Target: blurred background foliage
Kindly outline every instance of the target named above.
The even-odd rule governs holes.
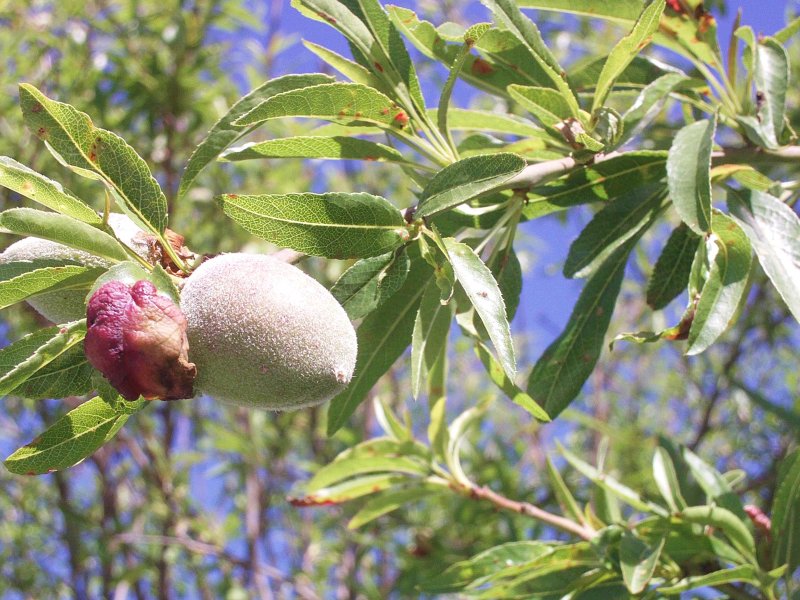
[[[415,597],[414,583],[449,564],[506,541],[560,537],[534,521],[459,495],[443,495],[410,505],[357,531],[345,527],[358,506],[295,508],[286,503],[292,489],[345,448],[381,432],[370,402],[332,440],[325,437],[323,408],[287,414],[250,412],[202,400],[161,404],[136,416],[115,440],[76,468],[32,479],[0,472],[0,596],[4,598],[362,598]],[[147,160],[171,202],[170,227],[184,235],[193,251],[211,253],[240,249],[270,252],[221,215],[211,201],[215,194],[234,189],[273,192],[337,190],[367,191],[388,197],[401,207],[413,201],[402,171],[381,165],[329,167],[312,162],[282,161],[220,164],[205,170],[190,195],[175,202],[179,173],[199,139],[239,96],[267,79],[300,68],[311,71],[323,69],[286,24],[292,10],[281,0],[248,3],[237,0],[141,0],[137,1],[9,0],[0,4],[0,152],[57,179],[85,199],[100,189],[60,167],[24,127],[17,105],[17,82],[26,81],[90,114],[97,125],[119,133]],[[768,508],[774,488],[776,463],[798,439],[800,428],[797,370],[798,327],[760,273],[743,317],[721,342],[698,358],[683,357],[681,346],[619,344],[604,356],[579,401],[554,424],[541,426],[489,387],[467,344],[451,357],[448,414],[452,417],[486,397],[494,402],[464,453],[474,480],[510,497],[548,508],[557,504],[543,471],[555,439],[636,489],[655,494],[649,467],[659,436],[690,447],[723,471],[741,469],[747,474],[737,488],[747,502]],[[531,365],[569,313],[561,299],[546,300],[571,238],[592,215],[589,209],[522,227],[517,247],[527,271],[522,309],[515,323],[521,365]],[[652,235],[631,265],[611,331],[660,330],[680,316],[645,311],[643,287],[667,232]],[[555,50],[567,63],[589,54],[606,52],[620,32],[612,25],[550,15],[541,27]],[[63,401],[32,402],[8,397],[0,412],[0,448],[6,456],[66,410]],[[406,370],[401,363],[373,392],[409,420],[422,438],[427,424],[427,405],[410,401]],[[472,3],[419,1],[411,4],[433,22],[487,19]],[[5,311],[2,334],[14,340],[40,318],[23,304]],[[329,286],[348,264],[341,261],[305,260],[303,267]],[[647,146],[667,148],[674,132],[667,113],[647,131]],[[458,86],[457,102],[490,109],[501,101]],[[574,470],[563,474],[580,502],[592,502],[591,488]],[[310,125],[282,121],[260,130],[259,136],[290,136]],[[440,88],[444,70],[419,63],[421,77]],[[789,88],[790,122],[798,121],[798,87]],[[2,188],[0,199],[3,208],[19,203],[19,198]],[[798,47],[790,46],[797,81]]]

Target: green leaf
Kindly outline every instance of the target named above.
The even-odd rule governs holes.
[[[793,573],[800,564],[800,449],[795,449],[792,453],[788,454],[781,463],[778,474],[778,482],[772,507],[773,567],[788,565],[788,572]]]
[[[733,545],[747,561],[756,564],[755,556],[756,552],[755,542],[745,522],[746,517],[740,517],[732,511],[717,505],[708,505],[704,506],[690,506],[681,511],[679,518],[685,522],[709,526],[724,534]]]
[[[549,454],[545,455],[547,470],[547,474],[550,481],[552,490],[559,505],[564,513],[570,518],[576,522],[585,525],[585,518],[575,498],[558,470],[555,466]]]
[[[102,218],[90,207],[64,189],[58,182],[54,181],[19,163],[8,157],[2,156],[0,160],[0,185],[16,192],[57,212],[97,226],[102,223]]]
[[[461,285],[484,326],[495,348],[504,371],[511,378],[515,377],[516,369],[513,343],[501,291],[490,270],[470,247],[451,238],[445,238],[443,241],[456,278]]]
[[[342,56],[323,46],[314,43],[307,40],[302,40],[303,45],[309,50],[353,82],[362,84],[376,89],[386,94],[391,93],[385,83],[376,77],[373,73],[363,66]],[[326,83],[322,81],[318,83]]]
[[[41,474],[64,469],[77,464],[93,453],[110,439],[110,434],[115,433],[128,418],[128,415],[117,413],[112,406],[100,397],[95,397],[69,412],[29,444],[19,449],[5,460],[5,465],[11,473],[32,475]]]
[[[401,287],[407,278],[410,266],[410,261],[406,252],[402,250],[360,260],[342,274],[330,290],[332,295],[343,307],[351,320],[360,319],[379,307]]]
[[[452,593],[467,589],[473,589],[481,586],[493,575],[499,576],[504,570],[528,565],[540,558],[550,555],[553,551],[553,545],[547,542],[531,541],[516,541],[497,546],[476,555],[469,559],[455,563],[433,578],[423,582],[420,587],[425,591],[431,593]]]
[[[218,157],[221,152],[236,140],[246,134],[248,130],[233,126],[233,122],[244,115],[264,101],[277,94],[314,85],[333,82],[333,78],[323,74],[302,74],[298,75],[288,75],[270,80],[250,92],[235,103],[221,119],[214,124],[204,139],[193,152],[184,170],[178,192],[178,197],[182,197],[189,189],[196,178],[203,168]]]
[[[12,395],[35,400],[51,398],[64,398],[70,396],[79,396],[89,394],[94,388],[92,381],[94,370],[86,359],[82,345],[77,344],[40,369],[10,393]]]
[[[791,41],[800,29],[800,17],[795,17],[783,28],[774,34],[772,37],[782,44],[785,44]]]
[[[620,288],[628,256],[639,236],[634,236],[614,252],[595,272],[585,285],[563,332],[545,351],[535,365],[528,381],[527,391],[545,410],[552,419],[566,408],[579,393],[584,383],[593,370],[602,350],[605,336]]]
[[[601,211],[596,214],[571,245],[562,271],[566,277],[584,277],[589,275],[601,265],[607,257],[654,219],[661,210],[666,191],[662,184],[655,184],[648,186],[638,187],[608,203]]]
[[[769,400],[764,394],[746,385],[741,381],[735,378],[731,378],[730,382],[732,386],[736,387],[745,393],[750,401],[765,411],[773,415],[785,424],[791,426],[800,434],[800,413]]]
[[[438,283],[434,280],[429,282],[423,294],[419,309],[416,316],[412,337],[411,366],[411,380],[412,398],[419,398],[423,380],[428,372],[432,369],[441,352],[441,347],[447,345],[449,330],[453,314],[453,304],[443,305],[440,301],[440,293]]]
[[[549,184],[535,187],[529,192],[529,201],[523,209],[523,218],[530,220],[582,204],[600,201],[609,201],[638,187],[661,180],[665,177],[666,154],[662,152],[641,151],[628,153],[576,169]]]
[[[307,87],[274,95],[234,122],[234,126],[246,126],[255,125],[271,119],[286,117],[303,117],[316,118],[351,125],[367,124],[400,131],[407,125],[408,117],[389,97],[374,89],[361,84],[336,82]]]
[[[500,185],[506,183],[525,168],[526,164],[522,158],[514,154],[506,153],[479,155],[463,159],[444,168],[433,177],[421,194],[417,216],[424,217],[432,216],[493,190]]]
[[[746,235],[735,221],[720,213],[714,213],[712,217],[712,227],[713,237],[707,241],[710,256],[713,260],[696,306],[694,318],[689,333],[686,355],[695,355],[705,350],[727,329],[734,319],[746,297],[749,275],[753,258],[751,246]],[[717,250],[712,254],[711,245]]]
[[[374,494],[408,482],[406,475],[388,474],[384,473],[376,475],[368,475],[351,479],[338,484],[323,488],[305,496],[289,498],[289,502],[295,506],[301,507],[339,504],[369,495]]]
[[[489,377],[496,386],[503,391],[504,394],[516,404],[522,407],[532,416],[536,419],[543,422],[549,422],[550,418],[541,406],[536,403],[535,400],[519,388],[515,383],[505,372],[502,366],[494,357],[488,348],[479,341],[475,347],[476,354],[481,361]]]
[[[741,501],[729,484],[720,473],[687,448],[681,448],[682,458],[696,481],[704,491],[709,501],[714,503],[736,515],[738,519],[744,520],[747,518],[742,506]]]
[[[756,568],[751,565],[741,565],[732,568],[716,571],[705,575],[693,576],[685,578],[671,586],[660,586],[657,590],[661,593],[669,595],[677,595],[681,593],[692,589],[705,588],[726,584],[740,582],[748,583],[760,587],[760,583]]]
[[[660,556],[664,546],[665,538],[661,538],[661,543],[653,547],[638,538],[631,532],[626,530],[623,533],[620,545],[620,563],[623,579],[628,590],[633,594],[639,594],[643,592],[652,578],[659,561]]]
[[[387,371],[402,354],[411,342],[415,318],[425,286],[432,275],[432,269],[416,255],[412,259],[411,268],[403,286],[382,305],[366,317],[357,330],[358,338],[358,351],[354,378],[348,388],[332,400],[329,406],[327,431],[329,436],[341,428],[382,375]]]
[[[402,487],[395,489],[388,489],[377,496],[368,500],[347,524],[347,528],[351,530],[356,529],[407,504],[427,497],[436,492],[438,488],[420,487]]]
[[[563,137],[557,127],[564,121],[571,117],[571,107],[559,91],[552,88],[515,85],[511,85],[507,88],[510,96],[529,112],[559,141],[563,141]]]
[[[39,330],[7,346],[0,351],[0,396],[10,393],[39,371],[76,346],[81,344],[86,332],[85,318],[66,325]]]
[[[247,144],[241,147],[233,148],[221,155],[221,159],[228,161],[236,161],[272,158],[305,158],[350,159],[373,161],[384,161],[409,164],[415,164],[406,160],[399,151],[385,145],[357,138],[338,136],[331,137],[311,136],[298,136],[290,138],[282,138]]]
[[[563,76],[564,71],[554,56],[546,46],[536,25],[520,11],[516,3],[512,0],[482,0],[483,4],[488,7],[496,19],[515,35],[529,51],[530,55],[539,65],[551,81],[553,85],[562,95],[570,105],[570,116],[577,119],[581,115],[577,99]]]
[[[405,220],[399,210],[383,198],[364,193],[329,193],[323,194],[296,193],[292,194],[269,194],[249,196],[226,194],[217,198],[224,212],[247,231],[272,243],[312,255],[336,258],[370,257],[388,252],[400,246],[408,237]]]
[[[748,237],[763,269],[796,319],[800,322],[800,220],[793,210],[776,198],[768,194],[747,190],[738,191],[730,190],[728,194],[728,207],[732,216]]]
[[[680,485],[675,466],[668,452],[660,446],[656,448],[653,459],[653,474],[655,482],[662,496],[667,503],[671,511],[676,512],[685,508],[687,504],[681,492]]]
[[[595,0],[517,0],[520,7],[531,8],[575,14],[581,16],[606,19],[626,25],[633,23],[639,16],[642,10],[642,0],[616,0],[612,3]]]
[[[429,472],[429,467],[425,462],[414,456],[404,456],[403,453],[410,444],[395,442],[396,448],[383,448],[371,443],[376,440],[371,440],[365,444],[361,444],[364,448],[355,447],[353,452],[346,451],[337,457],[335,461],[320,469],[308,483],[305,487],[306,493],[313,493],[350,478],[372,473],[403,473],[411,476],[426,477]],[[374,455],[366,454],[365,449],[375,451]]]
[[[88,290],[92,282],[106,269],[95,267],[90,267],[79,265],[69,265],[35,268],[26,272],[10,278],[3,277],[4,272],[8,269],[31,264],[27,263],[8,263],[0,265],[0,309],[4,308],[38,294],[60,290],[79,288],[84,288]]]
[[[691,80],[682,73],[669,72],[650,83],[642,90],[633,103],[623,115],[623,124],[624,134],[621,142],[630,139],[636,131],[644,125],[655,111],[654,109],[672,92],[681,85]]]
[[[66,164],[85,172],[96,173],[109,185],[123,202],[125,208],[131,212],[145,225],[156,233],[162,234],[167,224],[167,201],[146,163],[122,138],[108,131],[94,127],[88,115],[69,105],[51,100],[30,84],[20,84],[19,89],[21,107],[26,124],[37,136],[48,144]]]
[[[534,61],[529,60],[530,56],[522,44],[510,32],[494,29],[479,39],[477,47],[485,55],[481,57],[468,55],[460,75],[462,79],[477,88],[493,94],[505,97],[507,86],[513,83],[523,83],[546,84],[549,79]],[[389,5],[387,9],[390,17],[395,24],[420,52],[430,58],[439,61],[448,67],[452,64],[461,50],[461,43],[455,43],[441,35],[440,31],[431,23],[421,19],[412,11],[406,8]]]
[[[781,142],[781,135],[783,131],[786,105],[786,97],[790,74],[789,58],[785,48],[775,38],[765,38],[758,41],[755,47],[756,61],[754,75],[756,89],[763,95],[764,100],[759,110],[759,116],[760,128],[770,147],[777,147]]]
[[[478,110],[454,108],[450,108],[448,112],[448,124],[451,130],[476,131],[542,138],[546,138],[547,134],[532,122],[519,116]],[[427,112],[432,119],[438,119],[438,112],[432,109]]]
[[[665,307],[687,287],[695,253],[700,239],[685,223],[681,223],[670,235],[663,250],[656,263],[649,280],[646,294],[647,304],[656,311]]]
[[[710,231],[711,221],[711,189],[710,176],[711,154],[716,126],[716,119],[709,119],[695,122],[682,128],[676,135],[670,148],[667,163],[667,177],[671,198],[680,217],[694,232],[701,236]]]
[[[64,215],[27,208],[13,208],[0,213],[0,226],[12,233],[46,239],[88,252],[97,256],[115,261],[125,261],[129,255],[119,241],[107,233],[93,226],[68,216]]]
[[[635,491],[597,468],[582,460],[558,443],[559,451],[569,463],[573,467],[596,485],[637,510],[662,516],[667,516],[667,511],[652,502],[645,500]]]
[[[604,65],[596,85],[591,112],[593,113],[604,104],[611,89],[616,79],[650,41],[654,33],[658,30],[659,22],[665,6],[664,2],[651,2],[642,11],[631,32],[620,40],[611,51]]]

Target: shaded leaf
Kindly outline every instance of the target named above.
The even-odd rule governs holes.
[[[684,521],[712,527],[717,531],[723,533],[746,560],[754,564],[756,563],[755,555],[756,549],[753,537],[743,519],[733,512],[718,505],[707,505],[705,506],[691,506],[682,510],[678,517]]]
[[[32,475],[41,474],[64,469],[73,466],[92,454],[110,439],[110,434],[115,433],[128,418],[127,414],[120,414],[107,402],[98,396],[70,411],[28,445],[19,449],[5,460],[5,465],[12,473]]]
[[[703,575],[688,577],[671,586],[660,586],[658,592],[669,595],[676,595],[688,590],[720,585],[729,583],[742,582],[754,585],[759,586],[760,582],[758,577],[756,568],[750,565],[741,565],[728,569],[726,569]]]
[[[305,47],[353,82],[362,84],[379,90],[385,93],[391,93],[385,84],[366,68],[356,62],[350,60],[323,46],[314,43],[304,39],[302,42]],[[326,83],[322,81],[318,83]]]
[[[113,189],[124,204],[124,208],[154,232],[162,234],[167,224],[167,202],[163,192],[151,173],[145,161],[120,137],[108,131],[94,127],[88,115],[69,105],[51,100],[30,84],[20,84],[20,103],[26,124],[37,136],[48,144],[66,164],[85,172],[97,174]]]
[[[89,206],[68,192],[58,183],[17,162],[10,158],[2,156],[0,160],[0,185],[16,192],[57,212],[97,226],[102,223],[102,218]]]
[[[330,290],[335,299],[340,302],[351,320],[362,318],[377,308],[403,285],[409,272],[410,261],[405,251],[384,254],[360,260],[342,274]]]
[[[525,168],[526,164],[524,160],[516,155],[508,153],[481,155],[469,157],[447,166],[436,174],[427,185],[421,194],[419,206],[416,214],[421,217],[432,216],[466,202],[471,199],[486,193],[507,182]]]
[[[781,136],[784,126],[787,88],[789,83],[790,71],[788,54],[782,44],[773,38],[759,39],[754,49],[756,57],[754,76],[756,89],[762,94],[764,100],[759,109],[759,116],[760,128],[770,147],[777,147],[781,142]]]
[[[675,73],[671,72],[663,75],[649,84],[642,90],[633,103],[623,115],[624,133],[623,140],[630,139],[636,131],[646,124],[669,94],[690,80],[682,73]]]
[[[516,115],[469,109],[453,108],[448,110],[448,124],[451,130],[478,131],[544,138],[548,135],[532,122]],[[429,110],[428,114],[434,119],[438,118],[437,110]]]
[[[219,121],[213,125],[204,139],[193,152],[184,170],[178,192],[178,197],[183,196],[205,166],[217,158],[221,152],[237,139],[249,131],[231,124],[267,99],[277,94],[296,89],[326,83],[332,82],[334,78],[323,74],[304,74],[296,75],[292,74],[270,80],[250,92],[237,101]]]
[[[667,196],[663,185],[656,184],[648,186],[638,187],[608,203],[601,211],[596,214],[571,245],[562,271],[566,277],[584,277],[591,274],[613,252],[655,218],[660,211],[663,199]]]
[[[407,504],[427,497],[439,490],[431,486],[422,486],[420,487],[409,487],[386,490],[376,497],[369,499],[347,524],[348,529],[356,529]]]
[[[440,292],[437,283],[434,279],[427,284],[416,317],[412,337],[411,364],[411,381],[412,397],[418,399],[422,387],[423,379],[432,368],[442,352],[442,347],[447,345],[449,330],[453,314],[453,304],[443,305],[440,301]]]
[[[39,330],[7,346],[0,351],[0,396],[10,393],[39,371],[75,347],[82,347],[82,342],[86,332],[85,318],[66,325]]]
[[[639,236],[634,236],[616,250],[595,272],[585,285],[565,328],[557,339],[547,348],[534,367],[528,381],[527,391],[545,410],[552,419],[572,402],[593,370],[602,350],[604,339],[620,288],[628,256]]]
[[[571,116],[571,107],[563,96],[556,90],[552,88],[514,85],[507,88],[511,97],[530,113],[561,142],[563,138],[556,127]]]
[[[687,287],[692,265],[700,238],[685,223],[681,223],[670,235],[656,263],[649,280],[646,294],[647,304],[656,311],[665,307]]]
[[[748,237],[763,269],[796,319],[800,322],[800,219],[791,209],[776,198],[768,194],[747,190],[738,191],[728,190],[728,207],[732,216]]]
[[[224,212],[247,231],[274,244],[309,254],[334,258],[368,257],[383,254],[400,246],[408,237],[401,212],[383,198],[364,193],[329,193],[323,194],[295,193],[291,194],[269,194],[249,196],[226,194],[217,198]]]
[[[515,383],[505,372],[502,366],[494,357],[486,346],[479,342],[475,347],[476,354],[481,361],[489,377],[496,386],[503,391],[504,394],[516,404],[522,407],[532,416],[538,420],[544,422],[549,422],[550,419],[546,412],[527,394],[518,387]]]
[[[710,175],[711,153],[716,125],[715,119],[696,121],[682,128],[676,135],[670,148],[667,163],[667,177],[671,199],[682,220],[698,235],[702,235],[710,231],[711,221],[711,190]]]
[[[0,281],[0,308],[6,307],[38,294],[60,290],[89,288],[91,284],[105,269],[96,267],[90,267],[79,265],[64,265],[40,268],[36,268],[7,279],[3,277]],[[0,266],[0,278],[7,267],[15,267],[21,263],[7,263]],[[26,262],[28,266],[34,266]]]
[[[584,516],[574,496],[548,454],[546,457],[547,474],[551,484],[552,489],[557,501],[563,512],[576,522],[582,525],[586,525]]]
[[[407,482],[406,475],[388,474],[383,473],[376,475],[367,475],[350,479],[334,485],[317,490],[313,493],[298,497],[292,497],[288,499],[293,506],[302,507],[331,505],[344,503],[371,494],[375,494]]]
[[[612,50],[605,63],[596,85],[592,108],[592,114],[604,103],[616,79],[649,42],[658,28],[661,16],[664,10],[665,3],[659,2],[652,2],[644,8],[630,33],[621,39]]]
[[[777,567],[786,564],[789,573],[793,573],[800,564],[800,449],[796,449],[786,456],[781,463],[778,475],[778,481],[772,507],[773,566]]]
[[[499,287],[490,270],[470,247],[451,238],[445,238],[443,241],[456,278],[461,285],[484,326],[495,348],[504,371],[512,379],[516,372],[516,366],[513,343],[502,297]]]
[[[332,400],[329,406],[327,431],[330,436],[341,427],[355,410],[378,380],[394,363],[402,354],[411,342],[415,318],[425,286],[432,275],[432,271],[428,264],[417,256],[412,258],[411,268],[403,286],[381,306],[367,316],[357,330],[358,340],[358,351],[354,377],[347,389]]]
[[[683,497],[674,464],[668,452],[660,446],[656,448],[653,459],[653,476],[657,487],[662,496],[667,503],[671,511],[676,512],[685,508],[687,504]]]
[[[720,213],[714,213],[712,217],[712,229],[714,236],[706,242],[709,247],[713,245],[714,253],[709,251],[709,255],[713,260],[696,305],[688,339],[687,355],[694,355],[703,351],[715,341],[729,326],[735,318],[742,304],[746,299],[746,292],[752,260],[752,250],[748,240],[741,228],[731,219]]]
[[[628,590],[633,594],[639,594],[646,589],[654,573],[664,546],[664,538],[657,546],[651,546],[639,539],[632,532],[625,530],[620,545],[620,563],[623,579]]]
[[[86,251],[97,256],[115,261],[125,261],[129,256],[118,240],[101,230],[86,223],[65,215],[27,208],[13,208],[0,213],[0,226],[15,234],[38,237],[60,243],[75,248]]]
[[[688,467],[693,477],[706,494],[708,500],[733,513],[741,520],[747,519],[741,501],[732,489],[730,485],[719,472],[687,448],[681,448],[682,459]]]

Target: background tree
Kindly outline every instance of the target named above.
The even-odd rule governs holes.
[[[204,397],[196,402],[160,403],[138,414],[112,440],[77,467],[34,479],[4,474],[0,531],[4,595],[99,597],[416,596],[419,589],[487,594],[628,597],[650,581],[661,592],[711,584],[733,598],[790,593],[780,581],[776,588],[767,573],[787,561],[797,541],[750,526],[740,499],[787,516],[798,501],[786,495],[775,505],[781,462],[784,485],[798,478],[792,268],[777,279],[741,211],[736,222],[713,212],[701,178],[708,177],[716,186],[713,206],[723,207],[726,193],[741,197],[740,205],[763,200],[765,193],[792,207],[796,199],[796,91],[782,79],[783,44],[795,33],[797,22],[765,41],[744,28],[736,36],[746,48],[736,77],[714,42],[713,22],[697,3],[653,3],[637,22],[642,6],[632,1],[608,20],[539,22],[557,56],[541,47],[535,30],[506,2],[489,3],[502,27],[465,29],[487,13],[469,19],[446,5],[444,13],[464,25],[434,28],[403,8],[389,8],[389,21],[368,2],[355,14],[379,38],[396,27],[423,54],[443,62],[453,75],[447,79],[428,65],[419,70],[440,85],[423,86],[429,105],[460,105],[456,75],[484,93],[472,96],[473,105],[516,115],[512,122],[443,109],[427,118],[419,105],[402,51],[390,44],[386,63],[364,60],[357,22],[332,18],[331,10],[349,16],[338,2],[297,2],[348,34],[361,68],[316,47],[316,52],[351,78],[389,95],[396,104],[377,131],[359,122],[365,115],[327,114],[340,123],[312,129],[312,124],[279,119],[252,134],[258,141],[299,135],[399,137],[402,153],[382,148],[383,157],[400,165],[346,163],[340,172],[291,160],[244,160],[257,153],[277,158],[303,155],[288,142],[228,154],[224,167],[209,166],[187,190],[179,190],[183,167],[211,124],[225,114],[244,88],[253,89],[274,75],[275,56],[283,47],[280,2],[255,17],[236,2],[168,6],[67,2],[4,9],[3,55],[12,58],[2,84],[7,88],[2,153],[62,182],[80,198],[101,210],[105,198],[97,184],[60,167],[24,127],[15,83],[24,81],[89,113],[97,125],[121,134],[146,160],[164,190],[173,227],[195,251],[270,250],[221,215],[217,194],[363,191],[389,198],[399,208],[417,205],[425,221],[410,221],[409,239],[424,229],[439,286],[415,278],[362,324],[384,324],[411,296],[425,308],[416,317],[439,335],[415,336],[410,369],[401,361],[371,390],[356,385],[329,408],[274,415],[226,407]],[[606,338],[601,312],[586,321],[598,330],[577,337],[597,353],[613,336],[626,331],[662,331],[622,339],[689,338],[689,347],[723,336],[698,357],[685,357],[687,343],[617,346],[589,368],[543,392],[553,365],[537,366],[525,392],[512,386],[506,333],[467,310],[470,296],[455,288],[461,337],[433,353],[422,340],[443,340],[449,311],[436,301],[471,271],[452,257],[465,249],[435,238],[457,233],[459,241],[481,249],[503,292],[509,318],[519,278],[507,268],[512,246],[526,263],[536,256],[532,239],[545,226],[563,216],[567,228],[588,226],[569,251],[559,252],[566,273],[621,274],[622,250],[638,239]],[[6,397],[2,424],[7,455],[64,414],[64,402]],[[683,221],[683,245],[711,249],[684,273],[691,293],[658,311],[669,292],[651,273],[672,229]],[[533,364],[567,319],[549,331],[527,320],[517,343],[520,370]],[[230,80],[229,31],[256,49],[248,58],[248,82]],[[7,310],[8,339],[45,324],[22,304]],[[634,56],[653,36],[682,74]],[[350,263],[307,259],[303,264],[319,279],[336,280]],[[472,352],[476,337],[492,346],[478,346],[502,390],[523,407],[514,407],[488,378]],[[642,205],[649,210],[629,230],[618,225]],[[553,425],[538,425],[523,409],[545,419],[537,402],[554,418]],[[744,304],[733,327],[722,334],[740,295]],[[768,276],[748,262],[748,238]],[[301,103],[289,104],[285,116],[302,115]],[[566,408],[588,377],[577,408]],[[15,205],[20,196],[3,189],[5,203]],[[751,535],[758,541],[758,559],[749,556]],[[568,64],[566,83],[551,67]],[[705,233],[712,226],[707,245],[686,228]],[[678,444],[715,464],[722,476]],[[683,502],[717,508],[684,511]],[[528,297],[523,295],[517,319],[525,318]],[[300,88],[298,100],[314,97],[311,88]],[[725,237],[742,222],[746,235]],[[441,372],[449,372],[445,407]],[[318,510],[293,505],[344,504]],[[634,154],[643,147],[672,154]],[[557,548],[535,540],[570,541]],[[554,453],[556,438],[571,451]],[[670,461],[677,463],[677,484],[671,478]]]

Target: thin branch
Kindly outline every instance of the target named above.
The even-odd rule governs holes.
[[[588,541],[595,537],[596,532],[588,526],[583,526],[564,517],[546,511],[530,503],[512,500],[495,492],[487,487],[472,486],[471,488],[452,486],[468,497],[478,500],[485,500],[500,508],[530,517]]]

